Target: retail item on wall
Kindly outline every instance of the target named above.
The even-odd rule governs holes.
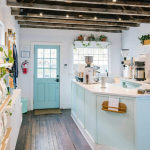
[[[2,118],[0,116],[0,144],[2,140],[4,135],[4,128]]]
[[[5,45],[7,48],[8,44],[8,36],[6,31],[5,33]]]
[[[5,73],[7,74],[3,77],[6,83],[5,83],[7,87],[10,87],[9,82],[9,73]]]
[[[13,81],[13,77],[10,76],[9,79],[9,84],[10,86],[8,87],[13,88],[14,88]]]
[[[2,97],[3,100],[2,101],[6,99],[8,92],[6,85],[4,81],[4,78],[1,78],[0,81],[0,87],[2,91],[3,99]]]
[[[12,69],[13,70],[15,70],[14,74],[13,72],[13,76],[14,82],[13,80],[15,88],[17,87],[17,83],[18,73],[18,57],[16,45],[14,43],[13,48],[13,55],[14,63]]]
[[[4,53],[0,51],[0,64],[3,64],[4,62],[3,58],[4,54]]]
[[[12,36],[13,32],[12,33],[12,29],[8,29],[8,35],[11,36]]]
[[[9,40],[8,41],[8,50],[12,50],[13,52],[13,42]]]
[[[27,74],[28,70],[28,63],[30,63],[26,60],[22,63],[21,67],[23,72],[23,74]]]
[[[4,134],[6,134],[7,130],[7,117],[5,112],[4,112],[2,117],[4,130]]]
[[[3,101],[3,99],[2,90],[0,90],[0,105]]]

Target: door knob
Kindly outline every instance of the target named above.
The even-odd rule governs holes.
[[[54,80],[57,82],[59,82],[59,79]]]

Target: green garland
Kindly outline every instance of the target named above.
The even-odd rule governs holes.
[[[97,46],[101,49],[106,49],[109,45],[113,44],[110,42],[104,47],[102,47],[100,43],[99,44],[97,40],[93,40],[95,41]],[[81,41],[83,47],[84,46],[86,49],[89,45],[90,47],[91,41],[91,39],[88,44],[85,44],[84,41],[79,40],[77,41]],[[73,45],[76,52],[77,48],[75,46],[75,41],[76,41],[78,40],[74,40]]]

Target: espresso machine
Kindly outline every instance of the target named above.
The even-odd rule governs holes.
[[[95,68],[90,65],[93,63],[93,56],[85,56],[85,62],[87,66],[85,66],[84,73],[83,83],[85,84],[89,84],[98,83],[96,82],[95,82],[94,78],[94,74],[100,67],[95,69]]]

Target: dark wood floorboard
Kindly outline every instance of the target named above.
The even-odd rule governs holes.
[[[18,139],[15,150],[92,150],[87,142],[81,133],[71,117],[71,110],[62,110],[62,114],[56,115],[44,115],[36,116],[34,115],[34,111],[30,111],[26,114],[23,114],[23,119],[19,134]]]

